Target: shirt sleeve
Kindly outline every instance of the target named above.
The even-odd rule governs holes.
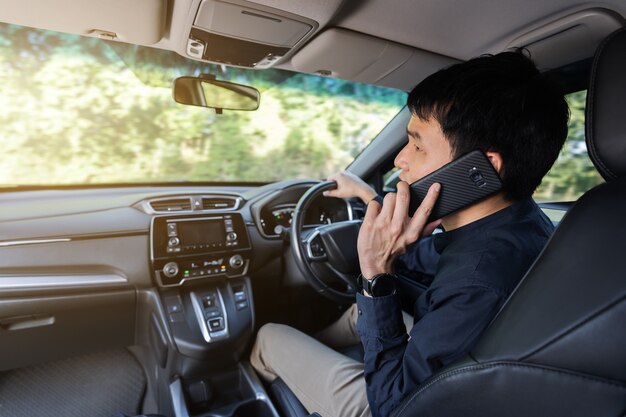
[[[369,404],[374,417],[385,417],[390,415],[397,407],[403,399],[442,366],[446,365],[469,352],[500,307],[505,297],[489,287],[477,285],[468,285],[444,288],[438,288],[430,293],[428,311],[413,327],[409,337],[403,324],[400,300],[397,295],[372,298],[357,294],[358,317],[357,330],[364,347],[364,370]]]

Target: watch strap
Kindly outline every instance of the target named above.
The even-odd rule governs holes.
[[[382,273],[376,275],[369,280],[365,278],[360,274],[357,279],[357,287],[360,293],[363,294],[366,292],[371,296],[374,297],[392,295],[396,293],[394,281],[397,276],[395,274],[387,273]],[[381,279],[386,280],[390,280],[391,285],[385,286],[380,290],[385,293],[379,293],[381,292],[376,290],[381,286],[376,283]]]

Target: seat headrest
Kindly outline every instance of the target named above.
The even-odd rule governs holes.
[[[600,173],[607,181],[620,177],[626,177],[626,28],[617,31],[607,37],[598,47],[594,60],[591,73],[590,85],[588,90],[586,112],[586,139],[589,156]]]

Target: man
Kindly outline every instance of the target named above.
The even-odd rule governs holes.
[[[355,195],[370,201],[358,238],[359,261],[365,289],[373,279],[387,283],[377,294],[357,294],[357,306],[350,309],[331,329],[332,338],[325,331],[319,339],[334,344],[337,339],[359,337],[365,349],[364,364],[351,360],[312,338],[286,326],[269,324],[260,329],[251,359],[252,364],[265,379],[282,378],[309,411],[315,411],[326,417],[369,416],[383,417],[390,415],[407,395],[439,369],[468,353],[541,250],[553,230],[550,222],[531,199],[532,194],[556,159],[567,135],[568,108],[562,93],[547,77],[539,73],[530,59],[517,51],[476,58],[440,71],[423,80],[409,95],[408,103],[412,116],[407,127],[408,142],[395,159],[395,165],[401,170],[397,193],[388,194],[381,205],[370,188],[359,180],[344,174],[334,177],[340,186],[331,195],[342,196]],[[409,196],[408,185],[464,154],[477,149],[484,152],[504,182],[501,192],[428,225],[427,220],[438,196],[439,184],[434,184],[412,218],[407,216]],[[393,289],[393,262],[410,245],[429,234],[440,223],[446,232],[434,235],[430,240],[439,255],[432,284],[415,303],[414,324],[407,334],[398,296]]]

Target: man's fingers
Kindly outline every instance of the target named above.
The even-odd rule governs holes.
[[[426,196],[417,209],[414,214],[410,224],[411,235],[416,235],[415,239],[421,235],[428,221],[428,219],[433,210],[435,204],[439,195],[441,187],[439,183],[433,183],[429,189]]]
[[[380,211],[380,216],[382,221],[388,222],[392,222],[392,215],[394,214],[394,210],[396,203],[396,193],[387,193],[383,200],[383,205]]]
[[[427,224],[424,228],[421,233],[421,236],[427,236],[431,235],[436,228],[443,222],[441,221],[443,220],[439,219],[434,221]]]
[[[364,218],[364,223],[373,224],[376,219],[378,216],[381,210],[381,206],[380,205],[377,201],[373,200],[367,206],[366,212]]]
[[[409,191],[409,187],[407,183],[403,181],[399,181],[397,185],[397,192],[395,200],[395,204],[390,226],[394,234],[398,234],[404,231],[405,223],[407,216],[408,209],[410,196]]]

